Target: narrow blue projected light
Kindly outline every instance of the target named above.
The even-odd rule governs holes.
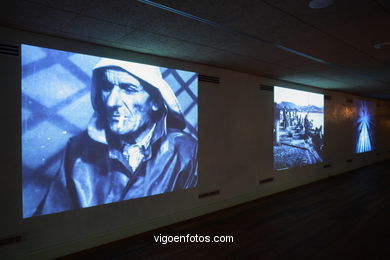
[[[362,153],[372,151],[374,148],[374,124],[373,105],[366,101],[356,101],[358,109],[356,123],[356,130],[355,149],[355,153]]]

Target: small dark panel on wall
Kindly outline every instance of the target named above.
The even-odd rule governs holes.
[[[380,156],[380,153],[378,152],[377,151],[376,156]]]
[[[14,56],[19,56],[19,48],[20,47],[11,45],[5,44],[0,44],[0,54]]]
[[[332,99],[333,98],[329,95],[324,95],[324,99],[328,101]]]
[[[273,92],[274,88],[273,86],[263,85],[261,84],[259,89],[265,91],[269,91]]]
[[[199,199],[212,196],[219,195],[220,193],[220,191],[218,190],[214,190],[216,191],[213,191],[205,193],[199,194],[198,197]]]
[[[346,102],[349,103],[353,103],[353,100],[351,99],[347,99]]]
[[[220,83],[220,79],[219,77],[204,75],[199,74],[198,76],[198,80],[202,82],[206,82],[211,83],[218,84]]]
[[[330,168],[331,166],[331,164],[326,164],[322,167],[326,168]]]
[[[11,244],[17,243],[22,241],[22,235],[18,235],[9,237],[1,238],[0,239],[0,246],[3,246]]]
[[[347,159],[346,162],[349,163],[353,161],[353,159]]]
[[[264,184],[269,182],[273,182],[274,180],[274,178],[272,177],[270,178],[263,179],[259,181],[259,184]]]

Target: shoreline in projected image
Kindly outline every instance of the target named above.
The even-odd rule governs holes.
[[[313,93],[291,89],[278,87],[274,86],[274,169],[279,170],[319,163],[323,162],[323,148],[324,144],[323,140],[324,132],[324,99],[322,94]]]
[[[27,45],[22,45],[22,92],[22,166],[23,218],[94,206],[170,192],[175,190],[196,187],[198,178],[197,167],[198,103],[198,80],[197,73],[101,57],[50,49]]]
[[[356,118],[354,122],[354,153],[362,153],[369,152],[374,150],[375,128],[374,118],[375,114],[375,104],[371,102],[360,100],[354,100],[354,104],[357,108],[357,114]]]

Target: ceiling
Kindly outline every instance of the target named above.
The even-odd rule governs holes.
[[[100,44],[133,51],[167,57],[240,71],[310,86],[343,91],[366,96],[390,100],[390,47],[381,49],[372,48],[375,44],[390,41],[390,0],[334,0],[333,5],[322,9],[312,9],[308,7],[310,0],[185,0],[157,0],[153,2],[132,0],[26,0],[3,0],[0,18],[0,25],[41,33]]]

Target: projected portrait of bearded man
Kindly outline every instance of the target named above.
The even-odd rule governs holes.
[[[197,140],[191,135],[183,131],[186,125],[180,105],[174,93],[168,83],[164,80],[158,67],[148,65],[103,58],[96,65],[93,70],[91,86],[91,100],[94,111],[92,118],[86,130],[70,139],[64,151],[61,166],[53,182],[33,215],[39,215],[92,206],[163,193],[181,189],[191,188],[197,185]]]

